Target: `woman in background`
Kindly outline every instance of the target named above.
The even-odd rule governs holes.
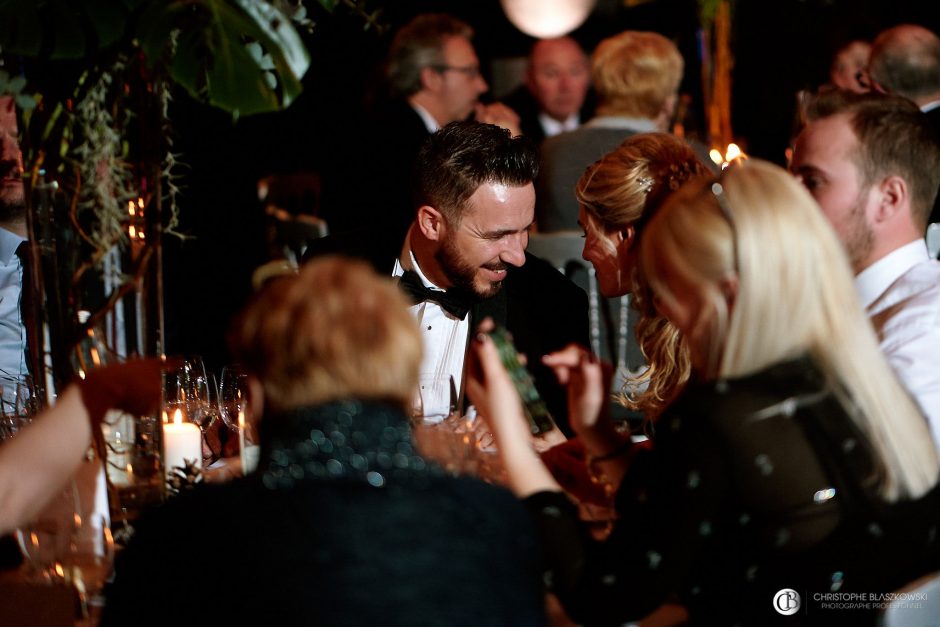
[[[478,368],[467,390],[493,429],[514,492],[525,500],[541,529],[548,581],[574,620],[587,625],[613,625],[640,618],[664,603],[679,602],[695,623],[768,625],[794,603],[774,604],[781,593],[802,595],[803,610],[787,618],[787,624],[862,624],[876,620],[875,608],[850,610],[843,604],[825,605],[827,594],[886,593],[940,566],[938,460],[924,418],[896,380],[857,301],[845,254],[812,199],[788,173],[773,165],[752,160],[713,179],[694,180],[672,197],[646,227],[639,259],[658,308],[688,341],[694,374],[687,388],[660,416],[653,448],[641,451],[617,434],[607,434],[607,448],[588,462],[597,480],[615,491],[619,517],[606,543],[594,544],[549,473],[519,435],[525,428],[517,400],[491,343],[484,335],[473,346]],[[580,434],[594,432],[603,398],[600,366],[584,353],[555,367],[569,386],[572,425]]]
[[[635,271],[641,237],[646,225],[666,198],[690,178],[705,173],[706,169],[687,142],[668,133],[643,133],[634,135],[588,168],[577,183],[575,193],[580,205],[579,222],[585,234],[583,258],[594,265],[600,293],[609,299],[632,293],[640,316],[636,329],[636,340],[649,366],[638,378],[626,381],[619,401],[628,408],[643,413],[651,421],[681,389],[690,372],[687,350],[674,326],[653,308],[647,285]]]

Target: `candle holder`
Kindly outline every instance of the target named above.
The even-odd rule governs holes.
[[[163,435],[162,426],[156,415],[135,416],[117,411],[111,411],[105,416],[101,428],[112,520],[128,524],[137,519],[143,509],[162,503],[166,495],[165,476],[163,461]]]

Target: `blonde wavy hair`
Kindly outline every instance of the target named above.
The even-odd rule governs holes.
[[[707,359],[711,376],[740,377],[807,352],[814,357],[837,390],[843,390],[860,411],[849,414],[868,438],[883,466],[882,495],[889,501],[921,495],[936,483],[940,466],[924,418],[897,379],[880,350],[870,323],[859,304],[846,254],[811,196],[793,177],[779,167],[753,159],[724,173],[717,188],[711,179],[693,181],[668,200],[648,226],[641,247],[640,263],[658,297],[673,300],[665,284],[665,266],[701,289],[702,302],[707,303],[697,316],[711,339]],[[738,288],[732,309],[729,313],[722,287],[729,277],[736,277]]]
[[[662,112],[670,97],[676,96],[683,75],[684,61],[676,45],[671,41],[658,33],[638,31],[624,31],[618,35],[602,40],[595,49],[591,58],[591,68],[592,82],[599,100],[596,111],[598,115],[618,115],[654,119]]]
[[[615,231],[633,227],[638,241],[646,224],[667,196],[692,177],[705,174],[707,170],[687,143],[674,135],[663,133],[644,133],[631,136],[618,147],[587,168],[575,187],[576,197],[585,210],[595,218],[605,231]],[[617,400],[626,407],[643,413],[648,420],[653,420],[675,397],[689,378],[691,369],[687,346],[676,328],[655,309],[648,286],[639,273],[634,273],[632,306],[641,314],[635,330],[637,342],[649,367],[640,375],[625,381]]]
[[[385,400],[409,409],[417,382],[422,353],[420,334],[416,322],[407,310],[409,303],[389,278],[380,277],[365,263],[339,257],[323,257],[303,265],[298,274],[272,280],[243,311],[233,325],[229,338],[234,357],[259,379],[264,389],[266,406],[276,411],[347,398]]]

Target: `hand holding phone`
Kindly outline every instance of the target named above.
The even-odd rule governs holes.
[[[525,366],[521,363],[511,335],[505,328],[497,326],[487,333],[493,341],[498,351],[502,363],[507,370],[513,384],[522,400],[526,416],[529,422],[531,432],[535,435],[539,435],[551,431],[555,428],[555,424],[547,407],[537,390],[531,375]]]

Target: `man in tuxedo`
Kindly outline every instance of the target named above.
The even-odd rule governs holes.
[[[518,115],[501,103],[482,104],[480,98],[489,88],[481,72],[480,63],[472,43],[473,29],[466,23],[448,14],[430,13],[418,15],[396,32],[387,55],[386,78],[389,93],[367,115],[357,132],[362,136],[346,144],[353,151],[348,157],[339,159],[337,165],[342,168],[337,185],[330,186],[331,179],[324,181],[324,211],[332,232],[347,230],[363,222],[381,223],[400,234],[404,233],[411,221],[410,182],[414,160],[422,143],[429,135],[450,122],[470,118],[507,127],[518,133]],[[352,185],[357,185],[355,194],[348,193]]]
[[[523,83],[502,101],[520,115],[520,131],[539,145],[545,138],[576,129],[589,116],[586,102],[590,85],[590,66],[588,58],[580,44],[570,36],[536,40],[529,54]]]
[[[308,258],[334,252],[367,259],[380,273],[396,277],[415,302],[412,312],[419,321],[425,345],[421,374],[453,377],[456,395],[462,399],[466,345],[481,321],[488,316],[511,331],[518,349],[527,356],[538,388],[562,431],[568,433],[566,397],[550,370],[540,364],[541,356],[575,342],[588,345],[587,299],[585,293],[546,262],[527,254],[528,230],[533,221],[535,196],[533,182],[539,167],[533,143],[496,125],[455,121],[429,137],[420,150],[415,164],[413,220],[403,238],[379,226],[316,240],[308,250]],[[425,401],[424,415],[437,413],[428,407],[448,404],[448,397]]]
[[[868,69],[868,81],[872,89],[900,95],[912,100],[927,116],[940,142],[940,37],[924,27],[913,24],[901,24],[881,32],[873,42]],[[928,222],[940,222],[940,203],[935,202]]]
[[[903,97],[876,93],[859,94],[842,91],[821,92],[807,107],[807,124],[796,139],[791,168],[821,206],[843,244],[856,275],[856,289],[878,335],[882,350],[930,423],[934,438],[940,449],[940,262],[929,258],[923,233],[940,184],[940,151],[925,117],[913,103]]]

